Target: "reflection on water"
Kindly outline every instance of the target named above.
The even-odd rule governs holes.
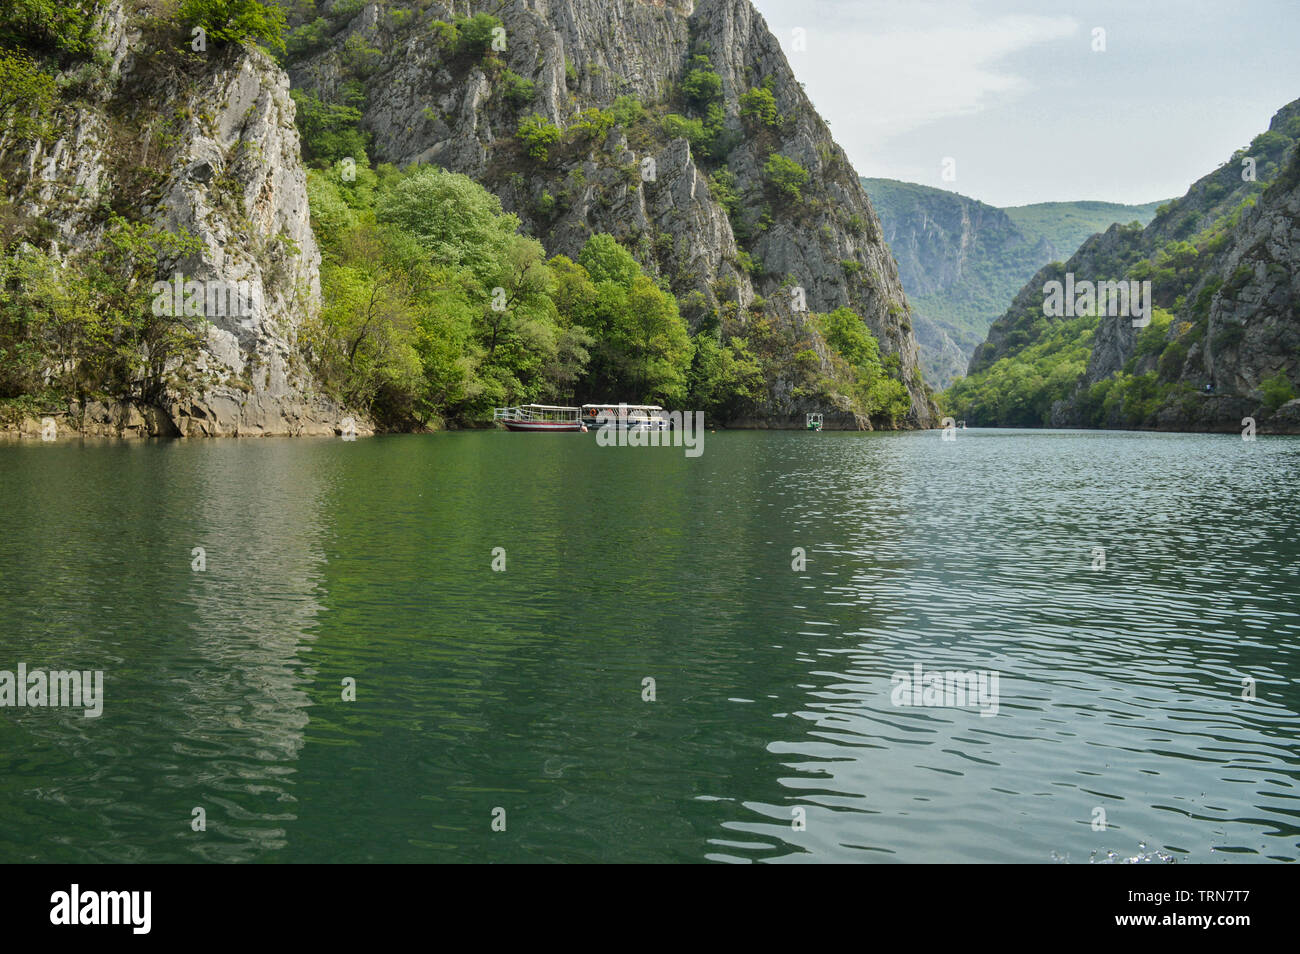
[[[949,444],[937,434],[709,433],[699,459],[674,448],[599,448],[589,435],[456,434],[369,439],[1,447],[0,667],[104,668],[106,712],[96,721],[69,710],[0,709],[0,860],[416,861],[420,860],[835,861],[1252,861],[1300,858],[1298,534],[1294,495],[1300,439],[1103,433],[963,431]],[[999,709],[894,706],[891,675],[923,669],[998,673]],[[194,546],[206,549],[207,570],[190,569]],[[206,809],[207,831],[191,830],[194,807]],[[492,572],[493,548],[505,550],[506,572]],[[493,809],[505,809],[506,831],[493,831]],[[343,701],[343,681],[356,680],[356,702]]]

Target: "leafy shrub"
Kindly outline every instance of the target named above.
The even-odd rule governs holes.
[[[0,50],[0,129],[19,141],[43,137],[49,132],[51,111],[58,98],[58,90],[55,78],[41,69],[37,63],[23,52]]]
[[[708,57],[697,55],[692,58],[692,68],[688,71],[681,84],[682,95],[688,103],[702,110],[721,99],[722,87],[721,77],[712,69],[712,65]]]
[[[455,53],[459,42],[459,29],[453,24],[438,19],[429,24],[430,33],[436,45],[445,52]]]
[[[769,88],[764,86],[751,89],[740,97],[740,111],[742,118],[753,125],[769,127],[776,127],[780,125],[781,119],[774,96]]]
[[[735,175],[729,169],[723,168],[717,170],[710,175],[709,180],[710,190],[714,198],[733,220],[739,209],[739,197],[736,191],[737,183]]]
[[[283,35],[286,24],[285,12],[280,6],[269,6],[255,0],[182,0],[179,10],[180,19],[187,29],[201,27],[209,39],[221,43],[240,43],[259,39],[272,49],[282,52],[286,49]]]
[[[710,139],[702,120],[689,118],[678,114],[669,113],[661,121],[661,127],[665,135],[671,139],[686,138],[694,151],[702,152],[707,150]]]
[[[85,55],[93,51],[95,36],[94,23],[104,0],[93,0],[89,2],[69,3],[64,0],[4,0],[0,5],[0,45],[55,52],[69,56]]]
[[[616,123],[625,127],[631,127],[644,118],[645,114],[644,106],[638,98],[630,95],[625,95],[617,98],[610,109]]]
[[[577,139],[585,139],[593,141],[601,141],[614,126],[615,120],[611,112],[594,108],[589,108],[578,113],[573,124],[569,127],[569,132]]]
[[[458,31],[457,52],[464,55],[480,56],[490,50],[498,29],[502,28],[502,21],[496,17],[486,13],[479,13],[469,18],[456,18],[455,25]]]
[[[802,197],[802,189],[808,182],[810,175],[808,171],[798,163],[779,153],[772,153],[764,165],[764,176],[769,185],[785,198],[792,201],[799,201]]]
[[[562,139],[562,130],[541,114],[533,114],[519,121],[517,132],[520,139],[524,144],[530,157],[541,162],[547,161],[550,147]]]
[[[361,33],[350,34],[344,43],[340,55],[343,66],[352,75],[361,78],[365,78],[373,74],[379,63],[382,53],[378,48],[370,45]]]
[[[330,21],[321,16],[310,22],[302,24],[290,32],[286,42],[287,53],[292,57],[299,56],[324,47],[332,35],[333,27]]]
[[[291,95],[296,105],[296,123],[301,135],[303,157],[309,161],[327,163],[348,157],[353,158],[359,165],[365,163],[370,137],[356,126],[362,116],[360,109],[354,106],[323,102],[305,90],[293,89]]]
[[[521,108],[531,103],[535,93],[535,83],[506,68],[502,75],[503,94],[506,102],[515,108]]]
[[[1282,405],[1295,398],[1295,393],[1292,383],[1284,372],[1278,371],[1275,375],[1264,379],[1260,382],[1260,388],[1263,394],[1265,405],[1273,412]]]

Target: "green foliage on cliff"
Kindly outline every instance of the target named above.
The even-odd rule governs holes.
[[[79,57],[90,53],[95,42],[95,20],[105,5],[104,0],[83,0],[77,3],[70,3],[65,0],[0,0],[0,46],[24,47],[42,54],[54,54],[61,57]]]
[[[779,153],[774,153],[768,157],[764,167],[764,179],[786,201],[798,202],[802,196],[802,190],[808,183],[810,176],[808,170],[795,161]]]
[[[561,129],[541,114],[532,114],[519,121],[517,133],[529,156],[537,161],[544,162],[548,159],[550,147],[559,142],[563,135]]]
[[[895,355],[882,361],[878,344],[859,316],[845,306],[819,318],[824,340],[844,365],[836,368],[838,383],[851,402],[851,409],[859,415],[877,420],[885,420],[894,425],[910,408],[910,396],[897,376],[897,359]],[[887,364],[891,358],[894,363],[892,367]]]
[[[664,133],[669,139],[686,138],[690,144],[693,151],[706,155],[713,137],[705,127],[703,121],[697,118],[690,118],[670,112],[661,119],[661,126]]]
[[[703,55],[695,55],[692,59],[690,68],[681,82],[681,91],[684,98],[691,106],[703,112],[712,104],[719,102],[722,96],[722,81],[720,75],[713,71],[710,59]]]
[[[716,163],[723,161],[739,140],[738,134],[726,128],[721,77],[714,71],[709,57],[703,53],[693,55],[688,69],[679,85],[680,103],[690,115],[670,113],[661,119],[663,133],[670,138],[686,138],[690,143],[693,154],[700,160]]]
[[[499,200],[467,177],[419,165],[401,174],[390,167],[358,168],[355,181],[345,182],[337,171],[313,170],[308,177],[313,224],[324,250],[322,315],[306,335],[316,372],[336,397],[367,409],[382,425],[398,428],[440,421],[484,421],[492,407],[515,403],[618,399],[681,404],[694,349],[674,297],[649,278],[628,252],[609,236],[592,236],[577,263],[559,255],[547,262],[540,243],[518,233],[519,219],[502,211]]]
[[[1263,395],[1265,405],[1271,410],[1275,410],[1283,404],[1293,400],[1296,396],[1293,384],[1284,372],[1279,371],[1272,376],[1264,379],[1260,382],[1260,388]]]
[[[329,163],[349,156],[360,163],[365,163],[369,144],[369,136],[357,127],[362,114],[357,106],[323,102],[309,92],[293,89],[291,94],[296,106],[296,123],[301,133],[301,148],[304,160]]]
[[[1269,129],[1213,172],[1194,183],[1185,196],[1161,206],[1149,226],[1122,226],[1087,242],[1066,264],[1054,263],[1040,271],[1003,316],[992,325],[988,341],[976,350],[969,378],[955,382],[947,394],[948,407],[980,424],[1042,424],[1048,421],[1051,402],[1063,400],[1066,422],[1101,426],[1153,426],[1169,411],[1176,418],[1195,414],[1197,396],[1214,377],[1212,356],[1234,354],[1246,338],[1241,320],[1219,322],[1214,335],[1207,335],[1211,307],[1216,298],[1234,299],[1255,276],[1255,266],[1244,263],[1228,273],[1224,257],[1244,218],[1269,187],[1285,186],[1287,175],[1300,175],[1300,104],[1292,104],[1277,112]],[[1070,330],[1075,323],[1043,316],[1037,287],[1045,277],[1060,280],[1067,271],[1092,282],[1119,280],[1152,282],[1153,323],[1137,333],[1121,367],[1100,366],[1110,377],[1084,384],[1092,344]]]
[[[507,68],[502,73],[500,79],[504,98],[513,108],[521,108],[530,104],[535,96],[535,84]]]
[[[616,121],[612,111],[595,108],[590,108],[577,113],[567,131],[570,137],[595,142],[601,142],[613,127]]]
[[[58,98],[58,87],[54,77],[42,69],[38,63],[24,53],[0,49],[0,131],[18,142],[46,136],[50,130],[50,113]]]
[[[220,43],[240,43],[248,41],[260,41],[272,49],[281,52],[285,50],[284,34],[286,27],[286,14],[280,6],[264,4],[258,0],[181,0],[178,14],[187,31],[196,27],[204,29],[209,41]]]
[[[779,113],[775,98],[769,86],[765,85],[749,90],[740,97],[740,112],[743,119],[757,126],[776,128],[781,124],[782,118]]]
[[[30,412],[66,408],[69,401],[101,400],[152,404],[159,399],[165,386],[180,384],[175,367],[192,365],[202,330],[201,320],[158,314],[151,307],[159,260],[174,260],[195,248],[193,240],[114,216],[107,220],[102,241],[89,250],[60,258],[21,242],[0,259],[0,404],[20,404]]]
[[[518,233],[519,219],[503,211],[499,200],[467,177],[422,165],[404,171],[358,164],[353,181],[344,180],[341,165],[308,172],[312,225],[322,248],[323,310],[301,334],[313,369],[330,394],[369,413],[384,427],[398,429],[444,422],[479,423],[489,419],[491,407],[519,403],[643,402],[698,409],[723,418],[760,413],[766,393],[781,380],[791,385],[793,396],[831,402],[881,422],[897,420],[909,407],[894,358],[881,359],[877,343],[859,317],[845,308],[811,322],[825,333],[830,367],[823,367],[808,333],[752,314],[744,321],[706,322],[692,338],[675,297],[644,270],[628,249],[609,235],[592,235],[575,261],[560,254],[547,260],[539,242]]]
[[[1031,345],[997,361],[983,373],[958,380],[944,393],[944,406],[953,417],[975,423],[1019,427],[1045,426],[1050,423],[1052,404],[1068,397],[1086,368],[1098,319],[1094,316],[1085,316],[1053,324]]]
[[[644,105],[636,96],[627,95],[617,97],[610,110],[617,124],[626,127],[632,127],[643,119],[646,113]]]
[[[497,31],[503,29],[501,20],[490,14],[481,12],[469,17],[456,17],[453,24],[458,34],[457,51],[465,55],[479,56],[491,50]]]

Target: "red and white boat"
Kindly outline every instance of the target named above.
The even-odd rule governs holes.
[[[494,409],[494,421],[501,423],[510,431],[551,432],[579,431],[586,430],[580,418],[581,409],[576,407],[551,406],[530,404],[520,406]]]

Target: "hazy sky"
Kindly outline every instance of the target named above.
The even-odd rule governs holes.
[[[1048,0],[753,0],[782,44],[796,75],[861,175],[894,178],[946,188],[1000,206],[1052,200],[1091,199],[1136,203],[1175,197],[1264,129],[1275,110],[1300,96],[1300,0],[1087,0],[1071,3]],[[955,159],[955,182],[941,179],[944,158]],[[1092,51],[1096,27],[1105,28],[1105,52]],[[806,30],[806,50],[795,49],[795,28]]]

